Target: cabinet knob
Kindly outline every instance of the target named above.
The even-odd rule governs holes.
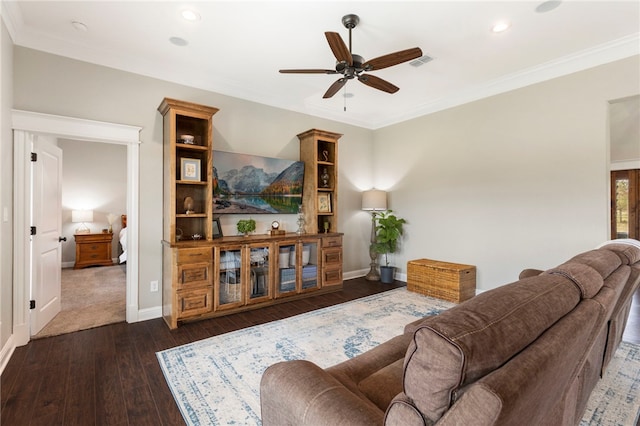
[[[67,238],[65,237],[59,237],[58,240],[60,242],[64,242],[62,241],[66,242],[67,240]]]

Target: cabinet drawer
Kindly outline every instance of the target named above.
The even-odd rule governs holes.
[[[211,263],[196,263],[190,264],[178,265],[178,288],[186,288],[206,285],[210,285],[211,269]]]
[[[331,237],[326,237],[322,238],[322,247],[341,247],[342,245],[342,236],[333,236]]]
[[[177,263],[180,264],[186,263],[207,262],[212,262],[212,248],[190,248],[178,249],[177,254]]]
[[[342,268],[326,268],[328,269],[323,269],[322,273],[323,277],[322,284],[323,287],[336,285],[340,285],[343,283],[342,274]]]
[[[187,318],[187,317],[200,315],[211,311],[213,296],[212,287],[205,287],[207,288],[202,288],[185,291],[178,291],[177,294],[178,301],[177,306],[178,312],[177,314],[178,318]]]
[[[334,265],[342,265],[342,248],[337,248],[335,249],[328,249],[322,250],[322,263],[323,267]]]

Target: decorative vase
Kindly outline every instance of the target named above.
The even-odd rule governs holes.
[[[386,284],[390,284],[394,282],[395,268],[394,266],[380,266],[380,280],[381,282]]]

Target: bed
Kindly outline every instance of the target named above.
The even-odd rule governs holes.
[[[127,215],[121,215],[121,229],[119,233],[119,239],[120,245],[122,249],[122,252],[119,257],[119,263],[126,263],[127,259]]]

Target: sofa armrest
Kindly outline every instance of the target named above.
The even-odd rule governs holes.
[[[385,413],[371,403],[360,398],[350,391],[328,373],[316,365],[308,361],[299,360],[276,363],[266,369],[262,377],[260,387],[262,426],[311,425],[329,424],[334,425],[367,425],[382,424]]]

